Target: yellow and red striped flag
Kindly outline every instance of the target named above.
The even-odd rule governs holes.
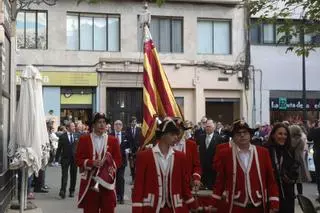
[[[144,140],[144,145],[148,144],[154,136],[157,125],[156,118],[157,117],[163,118],[167,116],[172,117],[179,117],[183,119],[183,116],[173,94],[171,87],[165,72],[163,69],[159,59],[159,57],[150,33],[148,26],[144,26],[144,62],[143,85],[143,118],[142,133]]]

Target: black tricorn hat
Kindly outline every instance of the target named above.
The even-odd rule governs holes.
[[[192,129],[192,126],[185,121],[184,121],[179,117],[175,117],[171,118],[175,121],[177,127],[181,129],[182,131],[186,131],[187,130]]]
[[[259,129],[254,129],[250,128],[248,124],[243,120],[235,120],[237,121],[233,122],[232,131],[232,136],[234,136],[236,132],[237,132],[241,129],[245,129],[249,131],[248,132],[252,135]]]
[[[176,123],[173,119],[169,118],[165,118],[161,123],[156,130],[156,138],[158,139],[163,135],[169,133],[173,133],[178,135],[180,134],[180,130]]]
[[[105,113],[97,112],[93,114],[92,124],[96,123],[99,119],[104,119],[108,125],[110,122],[110,120],[106,117]]]

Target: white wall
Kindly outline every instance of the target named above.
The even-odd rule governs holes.
[[[270,117],[269,108],[269,90],[277,90],[302,91],[302,60],[301,56],[297,56],[291,52],[286,53],[287,46],[273,46],[253,45],[251,48],[252,65],[254,65],[255,69],[261,69],[263,73],[262,90],[262,122],[269,122]],[[320,91],[320,51],[318,48],[316,52],[312,52],[306,60],[306,89],[312,91]],[[260,98],[259,89],[260,77],[259,73],[256,73],[256,84],[257,122],[260,118],[259,112],[260,110]]]

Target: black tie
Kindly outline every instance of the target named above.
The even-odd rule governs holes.
[[[70,142],[72,145],[73,141],[73,134],[70,134]]]

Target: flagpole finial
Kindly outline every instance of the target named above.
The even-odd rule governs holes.
[[[145,25],[149,26],[151,21],[151,14],[149,10],[147,9],[149,8],[148,1],[146,0],[144,1],[144,5],[143,7],[144,11],[140,14],[140,23],[141,27],[144,27]]]

